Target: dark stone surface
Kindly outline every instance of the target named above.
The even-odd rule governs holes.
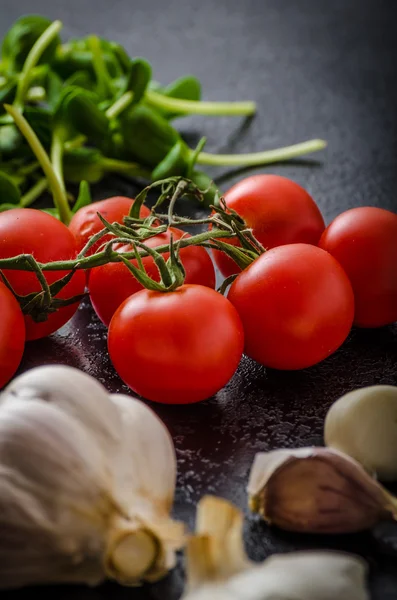
[[[54,1],[0,0],[0,35],[24,12],[41,13],[64,20],[66,37],[95,32],[123,43],[131,54],[144,56],[153,62],[155,77],[165,83],[189,71],[202,79],[205,98],[216,100],[255,99],[260,112],[249,124],[228,118],[217,119],[191,118],[180,121],[182,131],[207,134],[209,151],[254,151],[322,136],[330,143],[326,152],[309,160],[255,170],[279,173],[292,178],[306,187],[316,200],[328,221],[345,208],[361,205],[375,205],[396,210],[396,164],[397,96],[394,54],[397,47],[395,2],[384,0],[245,0],[158,1],[152,0],[83,0]],[[397,384],[397,326],[374,331],[354,331],[342,349],[325,362],[309,370],[293,373],[280,373],[262,368],[245,357],[231,383],[214,398],[192,407],[153,406],[172,431],[177,451],[179,474],[174,513],[193,527],[195,502],[205,493],[217,493],[246,508],[245,484],[255,452],[284,446],[293,447],[322,443],[323,419],[330,404],[349,389],[372,384]],[[339,548],[363,554],[369,561],[374,600],[396,600],[397,596],[397,531],[390,525],[372,533],[334,537],[297,536],[272,529],[249,518],[246,527],[247,548],[252,558],[261,559],[273,552],[302,548]],[[50,339],[29,344],[21,370],[43,363],[63,362],[77,367],[99,378],[111,391],[126,391],[109,362],[106,351],[106,332],[85,302],[69,325]],[[63,587],[40,589],[40,597],[61,600],[126,600],[151,599],[177,600],[182,590],[183,574],[181,565],[167,579],[156,585],[136,590],[109,584],[95,590]],[[124,182],[112,180],[97,189],[98,199],[113,193],[134,193]],[[242,177],[242,173],[214,172],[224,189]],[[12,600],[30,600],[32,590],[1,595]]]

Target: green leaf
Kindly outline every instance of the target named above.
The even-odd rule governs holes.
[[[15,125],[11,124],[9,125],[4,125],[0,126],[0,155],[5,157],[12,156],[14,157],[17,151],[23,144],[23,138]]]
[[[95,83],[94,79],[88,71],[82,70],[78,70],[73,73],[64,83],[65,88],[71,86],[76,86],[84,89],[90,91],[94,91],[95,87]]]
[[[155,180],[164,179],[172,176],[185,175],[188,165],[190,151],[186,145],[182,140],[178,140],[166,156],[157,166],[152,173],[152,179]]]
[[[133,100],[133,104],[139,103],[146,91],[148,85],[151,79],[152,71],[151,66],[144,58],[136,58],[131,63],[129,75],[126,87],[124,91],[132,91],[134,95]]]
[[[50,20],[44,17],[36,15],[28,15],[18,19],[11,27],[4,38],[1,49],[2,59],[6,63],[8,72],[20,72],[27,56],[30,50],[36,41],[51,24]],[[47,63],[51,61],[60,42],[59,36],[57,36],[48,47],[41,57],[40,63]]]
[[[3,111],[3,104],[7,103],[11,103],[14,101],[17,83],[15,78],[11,78],[0,90],[0,110]]]
[[[51,215],[52,216],[53,216],[59,220],[60,220],[59,210],[54,207],[48,207],[50,208],[40,209],[41,211]]]
[[[50,148],[52,132],[52,115],[50,111],[44,108],[27,106],[24,110],[24,116],[38,137],[40,141],[46,149]]]
[[[47,74],[46,91],[47,89],[47,102],[50,108],[54,110],[58,102],[63,89],[63,83],[61,79],[57,74],[50,70],[49,70]]]
[[[89,92],[74,86],[64,90],[60,98],[54,114],[54,123],[56,128],[61,132],[61,136],[65,140],[73,136],[77,132],[84,135],[95,144],[102,145],[109,133],[109,122],[104,113],[98,107],[95,101],[97,96]]]
[[[197,185],[200,191],[204,192],[203,197],[204,206],[217,205],[219,198],[219,191],[211,178],[205,173],[201,171],[194,171],[191,176],[192,181]]]
[[[121,128],[123,133],[124,143],[123,151],[135,160],[152,169],[156,167],[166,156],[175,144],[181,139],[179,133],[156,111],[142,104],[130,108],[123,112],[120,118]]]
[[[4,212],[8,210],[14,209],[16,206],[14,204],[6,203],[2,203],[4,204],[0,204],[0,212]]]
[[[70,77],[77,71],[85,71],[92,81],[95,82],[95,73],[93,65],[93,54],[88,42],[89,37],[76,40],[72,40],[58,48],[52,66],[54,70],[61,78],[65,80]],[[100,39],[100,45],[105,66],[111,77],[117,77],[125,73],[125,70],[120,64],[119,56],[116,56],[112,43],[106,40]]]
[[[201,99],[201,83],[195,76],[185,76],[176,80],[164,88],[157,89],[158,92],[166,96],[183,100],[200,101]],[[175,118],[181,114],[177,112],[166,111],[165,109],[159,109],[161,113],[165,118],[170,119]]]
[[[83,180],[80,184],[79,193],[77,200],[73,208],[72,212],[75,213],[80,209],[85,206],[89,205],[92,201],[89,185],[87,181]]]
[[[83,179],[90,183],[95,183],[99,181],[103,178],[105,171],[101,163],[103,159],[102,153],[98,150],[91,148],[87,148],[83,147],[69,151],[64,155],[64,170],[65,180],[75,183],[80,183]]]
[[[19,189],[13,181],[6,173],[0,172],[0,203],[14,205],[18,205],[20,200],[21,195]]]
[[[121,68],[124,74],[128,74],[130,68],[131,60],[124,48],[119,44],[114,41],[109,42],[109,46],[112,51],[117,58]]]

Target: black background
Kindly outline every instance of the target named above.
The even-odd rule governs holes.
[[[307,188],[319,204],[327,222],[347,207],[373,205],[396,210],[396,159],[397,99],[395,53],[397,45],[395,0],[173,0],[47,0],[0,0],[0,36],[21,13],[39,13],[64,21],[64,38],[95,33],[121,42],[131,55],[144,56],[153,63],[155,78],[163,83],[190,72],[202,80],[205,100],[256,100],[259,114],[249,122],[231,118],[186,118],[177,124],[194,143],[197,134],[208,135],[207,151],[244,152],[270,148],[318,137],[328,140],[328,150],[309,159],[252,171],[278,173],[292,178]],[[213,399],[193,406],[179,407],[153,406],[172,431],[177,451],[179,474],[174,513],[193,527],[195,503],[206,492],[222,495],[246,509],[245,484],[255,452],[284,446],[293,447],[322,443],[323,419],[330,404],[346,391],[370,384],[397,384],[397,326],[374,331],[354,331],[342,349],[325,362],[309,370],[293,373],[268,371],[244,357],[232,382]],[[391,526],[379,528],[372,534],[332,537],[296,536],[272,529],[248,518],[246,528],[247,548],[252,558],[261,559],[273,552],[302,548],[340,548],[360,553],[369,559],[374,600],[396,600],[397,596],[397,531]],[[80,368],[99,378],[112,391],[126,391],[106,356],[106,331],[92,315],[91,307],[85,302],[71,324],[53,338],[29,344],[21,370],[43,363],[64,362]],[[63,587],[40,589],[41,598],[95,600],[177,599],[181,593],[183,572],[180,565],[165,581],[135,591],[108,584],[95,590]],[[126,194],[135,192],[123,181],[109,180],[95,191],[98,199],[116,193]],[[242,172],[213,171],[223,190],[243,176]],[[11,600],[31,599],[31,590],[0,595]]]

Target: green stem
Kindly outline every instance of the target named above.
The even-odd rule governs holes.
[[[19,110],[12,106],[4,104],[4,106],[7,112],[14,120],[17,126],[26,139],[42,168],[47,179],[53,195],[54,203],[59,212],[60,218],[65,224],[69,224],[72,214],[67,199],[66,194],[60,183],[58,178],[52,166],[48,156],[37,136]]]
[[[93,66],[97,80],[99,96],[103,97],[108,97],[111,92],[111,80],[108,73],[106,65],[104,60],[99,38],[93,35],[88,37],[87,42],[90,49],[92,53],[93,59]]]
[[[128,260],[135,259],[135,251],[123,253],[112,251],[102,251],[84,258],[80,258],[73,260],[57,261],[46,263],[37,263],[40,268],[44,271],[66,271],[74,269],[87,269],[103,265],[112,262],[120,262],[123,257]],[[209,241],[220,238],[236,238],[235,234],[227,230],[217,230],[213,229],[196,235],[189,238],[181,238],[178,243],[180,249],[188,246],[199,245],[204,245]],[[26,265],[26,259],[31,255],[19,255],[13,257],[0,259],[0,269],[21,270],[33,271],[34,269]],[[165,244],[156,248],[156,252],[163,254],[169,251],[169,244]],[[142,257],[149,256],[150,252],[142,249],[141,254]],[[133,239],[130,243],[133,244]]]
[[[122,95],[118,100],[106,110],[105,115],[109,120],[118,116],[129,106],[133,99],[133,92],[128,91]]]
[[[34,203],[36,199],[40,197],[48,187],[48,183],[46,179],[42,178],[36,182],[36,184],[31,187],[28,192],[23,195],[20,200],[20,206],[25,208],[29,206]]]
[[[55,173],[64,192],[65,190],[65,185],[63,173],[63,160],[64,146],[61,137],[57,134],[55,130],[52,136],[52,140],[50,154],[52,166]]]
[[[150,180],[151,178],[151,172],[146,170],[136,163],[127,162],[112,158],[104,157],[101,161],[101,165],[108,171],[127,174],[133,177],[141,177]]]
[[[37,40],[31,49],[26,59],[20,76],[18,80],[16,94],[13,106],[20,109],[23,107],[25,97],[30,81],[31,71],[37,64],[46,48],[48,47],[58,34],[62,27],[61,21],[54,21],[43,33]]]
[[[260,152],[244,154],[220,154],[218,155],[202,152],[198,155],[197,164],[216,166],[256,166],[284,161],[306,154],[312,153],[324,149],[327,144],[324,140],[318,139],[314,139],[305,142],[281,148]]]
[[[86,136],[82,134],[80,134],[73,139],[66,142],[65,143],[64,148],[67,152],[68,151],[82,147],[87,140]]]
[[[157,108],[161,108],[170,111],[186,114],[212,115],[217,116],[250,116],[256,113],[256,103],[251,101],[235,102],[213,102],[185,100],[168,97],[152,90],[148,90],[145,95],[145,99],[147,103]]]

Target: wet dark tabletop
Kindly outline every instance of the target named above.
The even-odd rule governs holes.
[[[26,12],[41,13],[64,21],[64,37],[96,33],[121,42],[132,55],[146,56],[153,64],[155,78],[166,84],[177,76],[192,72],[202,80],[205,99],[217,100],[256,99],[260,111],[250,123],[231,118],[187,118],[178,123],[194,144],[198,134],[208,135],[208,151],[254,151],[319,137],[329,142],[327,151],[308,160],[251,171],[278,173],[292,178],[306,187],[318,203],[328,222],[349,206],[374,205],[396,210],[397,169],[396,162],[397,99],[395,58],[397,46],[395,0],[199,0],[111,0],[0,0],[0,36],[17,17]],[[257,451],[322,443],[323,419],[330,404],[344,393],[360,386],[375,384],[397,384],[397,327],[371,331],[354,331],[342,349],[319,366],[302,372],[284,373],[267,370],[245,357],[231,383],[214,398],[194,406],[179,407],[152,405],[170,429],[176,446],[179,472],[174,514],[193,526],[196,501],[205,493],[221,494],[246,510],[245,486],[252,459]],[[273,552],[307,548],[338,548],[360,553],[369,560],[374,600],[397,599],[397,556],[391,548],[397,547],[397,531],[390,526],[380,528],[374,533],[334,537],[297,536],[271,529],[248,517],[246,525],[247,550],[252,558],[260,560]],[[21,371],[43,363],[65,363],[79,368],[99,378],[110,391],[127,391],[110,364],[106,350],[106,329],[96,320],[88,303],[84,303],[71,323],[50,339],[28,344]],[[97,589],[59,587],[40,589],[40,597],[63,600],[132,600],[143,599],[176,600],[181,594],[183,575],[181,564],[167,579],[156,585],[136,590],[108,584]],[[135,190],[119,180],[109,180],[94,191],[98,199],[114,193],[133,194]],[[213,171],[223,189],[243,176],[242,172]],[[0,595],[11,600],[30,600],[32,590]]]

